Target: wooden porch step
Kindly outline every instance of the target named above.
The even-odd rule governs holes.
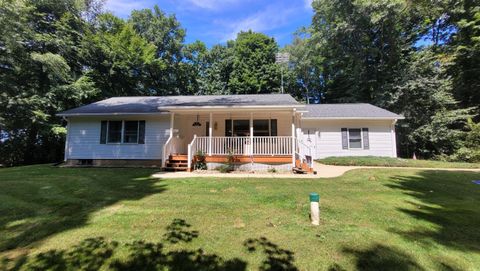
[[[161,169],[165,170],[163,171],[168,171],[172,172],[173,170],[173,172],[180,171],[187,171],[188,168],[186,167],[165,167]]]
[[[298,167],[294,167],[293,169],[292,167],[292,171],[297,174],[305,174],[309,171],[307,171],[303,169]]]
[[[188,166],[188,162],[186,161],[177,162],[171,161],[167,161],[167,167],[176,167],[174,166],[182,167],[186,167]]]
[[[172,154],[169,156],[169,160],[186,160],[188,159],[188,155],[186,154]]]
[[[188,160],[173,159],[169,159],[165,162],[170,163],[183,163],[187,164],[188,162]]]

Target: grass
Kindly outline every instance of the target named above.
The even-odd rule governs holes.
[[[452,162],[439,161],[431,160],[418,160],[398,158],[380,157],[371,156],[355,157],[351,157],[348,156],[344,157],[329,157],[322,159],[318,160],[318,162],[329,165],[356,166],[375,166],[398,167],[430,168],[462,168],[466,169],[473,168],[480,168],[480,163]]]
[[[46,165],[0,169],[0,259],[0,269],[29,270],[154,270],[163,267],[170,270],[476,270],[480,264],[480,207],[480,185],[473,184],[471,180],[480,179],[480,173],[427,170],[367,169],[350,171],[342,177],[331,179],[233,179],[210,178],[159,180],[148,177],[154,172],[149,169],[56,168]],[[318,192],[321,197],[321,225],[316,227],[309,224],[309,192]]]

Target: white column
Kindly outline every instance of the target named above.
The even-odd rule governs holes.
[[[174,114],[173,111],[170,115],[170,129],[169,134],[171,139],[173,137],[174,123]]]
[[[291,129],[292,133],[292,166],[295,167],[295,117],[296,109],[293,109],[291,125],[292,125]]]
[[[212,127],[213,115],[210,111],[209,116],[209,156],[213,155],[212,154],[212,132],[213,134]]]
[[[392,153],[392,157],[397,157],[397,145],[396,140],[395,125],[397,121],[398,120],[393,120],[391,126],[391,135]]]
[[[250,122],[249,120],[250,128],[250,155],[253,155],[253,131],[254,133],[253,128],[253,112],[251,112],[250,115]]]

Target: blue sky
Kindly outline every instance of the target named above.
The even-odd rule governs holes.
[[[140,0],[136,1],[122,0],[106,0],[106,10],[111,11],[116,15],[125,18],[129,16],[131,10],[135,9],[152,8],[156,3],[166,14],[175,14],[182,26],[187,29],[186,42],[189,43],[198,40],[205,42],[209,47],[215,44],[224,43],[228,40],[233,39],[240,30],[252,30],[264,33],[275,38],[278,43],[282,46],[291,42],[293,33],[299,28],[310,24],[312,15],[311,0],[195,0]]]

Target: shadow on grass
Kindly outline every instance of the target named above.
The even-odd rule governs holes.
[[[398,229],[392,229],[393,232],[400,234],[410,239],[427,243],[434,242],[446,246],[461,250],[480,251],[480,231],[477,229],[480,224],[480,186],[472,183],[472,180],[480,179],[480,173],[463,172],[433,171],[428,170],[419,172],[417,176],[396,176],[388,186],[395,189],[400,189],[406,194],[416,199],[409,202],[413,208],[402,208],[400,211],[418,220],[424,220],[434,225],[432,226],[424,226],[420,225],[415,229],[408,231],[402,231]]]
[[[249,239],[244,242],[244,246],[246,247],[248,251],[252,253],[259,250],[266,255],[266,259],[262,263],[260,270],[265,271],[283,270],[287,271],[293,271],[298,270],[293,263],[294,259],[293,252],[281,248],[264,237],[254,239]]]
[[[120,271],[129,270],[208,270],[212,271],[223,270],[245,271],[248,263],[238,258],[225,259],[215,254],[206,253],[201,249],[194,249],[168,250],[169,244],[190,242],[198,236],[198,232],[189,229],[191,225],[180,219],[175,219],[167,228],[167,233],[164,237],[164,242],[153,243],[142,241],[136,241],[122,245],[113,241],[107,241],[100,237],[85,240],[68,250],[53,250],[33,256],[26,256],[13,262],[6,261],[0,264],[0,270],[80,270],[91,271],[100,269]],[[257,239],[248,239],[244,245],[249,252],[260,250],[267,256],[260,270],[298,270],[293,264],[293,253],[279,247],[264,237]],[[182,236],[172,242],[171,236]],[[119,249],[124,251],[118,253]]]
[[[425,270],[420,266],[408,255],[398,250],[382,245],[378,244],[366,250],[358,250],[347,248],[343,250],[344,253],[352,255],[355,257],[355,264],[356,270],[363,271],[378,271],[376,270],[394,271]],[[348,269],[342,268],[339,264],[334,264],[329,269],[329,271],[344,271]]]
[[[159,180],[148,177],[155,171],[148,169],[109,169],[87,168],[76,169],[70,168],[58,168],[42,165],[5,169],[0,172],[0,202],[0,252],[29,246],[38,241],[63,231],[82,226],[86,223],[90,214],[124,200],[137,200],[149,195],[163,192],[165,188],[158,184]]]

